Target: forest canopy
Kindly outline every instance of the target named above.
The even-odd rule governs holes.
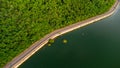
[[[27,48],[33,43],[38,40],[39,40],[47,34],[55,30],[66,26],[89,18],[103,13],[109,10],[112,5],[114,4],[115,0],[0,0],[0,68],[4,66],[5,64],[11,60],[17,55]]]

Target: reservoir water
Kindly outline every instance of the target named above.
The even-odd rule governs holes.
[[[19,67],[22,68],[120,68],[120,6],[115,13],[111,16],[107,18],[94,23],[76,30],[73,31],[65,34],[55,39],[55,43],[54,43],[50,46],[46,45],[37,52]],[[67,43],[63,43],[64,38],[65,39],[67,40]]]

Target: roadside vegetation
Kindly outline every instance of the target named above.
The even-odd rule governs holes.
[[[56,41],[53,39],[49,39],[48,44],[48,46],[52,46],[50,45],[52,44]]]
[[[61,28],[74,23],[84,20],[89,18],[103,13],[107,11],[108,11],[115,1],[116,0],[0,0],[0,68],[4,66],[7,62],[11,61],[15,56],[19,54],[33,43],[38,40],[39,40],[47,34],[53,31],[54,30]],[[64,42],[66,42],[65,40]]]

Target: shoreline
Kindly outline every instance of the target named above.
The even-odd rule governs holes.
[[[110,8],[110,10],[100,15],[98,15],[96,16],[83,21],[81,21],[77,23],[70,25],[60,29],[58,29],[54,31],[49,34],[48,34],[40,40],[39,40],[33,44],[28,48],[24,51],[14,58],[13,59],[12,61],[8,62],[4,68],[17,68],[18,67],[24,62],[28,59],[41,48],[47,43],[48,43],[49,39],[53,39],[61,35],[69,32],[82,27],[93,23],[100,20],[110,16],[113,14],[119,5],[119,1],[117,0],[116,0],[115,4]]]

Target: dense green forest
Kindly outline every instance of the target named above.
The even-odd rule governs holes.
[[[87,19],[94,16],[101,14],[109,10],[112,5],[114,4],[115,0],[0,0],[0,68],[3,67],[3,66],[17,55],[27,48],[33,43],[38,40],[39,40],[47,34],[55,30],[77,22],[83,20]]]

